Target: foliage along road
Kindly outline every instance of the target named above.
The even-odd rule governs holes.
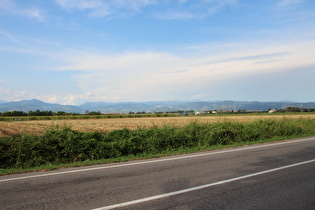
[[[249,146],[161,158],[155,159],[77,168],[62,169],[51,172],[35,172],[23,174],[0,176],[0,203],[1,209],[90,209],[97,208],[106,209],[118,207],[129,209],[223,209],[314,209],[315,185],[315,137],[311,137],[274,143]]]

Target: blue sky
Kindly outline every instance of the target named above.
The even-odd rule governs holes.
[[[44,0],[0,0],[0,100],[11,101],[25,100],[36,98],[46,102],[78,105],[88,101],[122,102],[128,101],[203,100],[281,101],[286,100],[302,102],[315,101],[315,0],[309,0]]]

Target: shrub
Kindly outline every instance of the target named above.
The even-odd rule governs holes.
[[[182,127],[165,126],[161,128],[156,126],[146,129],[131,130],[127,129],[116,130],[108,133],[90,132],[85,133],[76,131],[67,126],[61,127],[56,126],[49,128],[46,132],[41,135],[33,135],[24,133],[19,135],[4,138],[0,138],[0,168],[25,168],[43,165],[51,163],[58,164],[89,160],[95,160],[107,158],[114,158],[124,156],[144,154],[153,154],[162,153],[168,151],[176,151],[183,148],[206,147],[214,145],[225,145],[240,142],[254,141],[276,137],[284,137],[288,136],[315,133],[315,121],[303,119],[293,120],[284,119],[279,121],[273,120],[260,120],[250,123],[239,123],[223,122],[211,124],[200,124],[195,122]]]

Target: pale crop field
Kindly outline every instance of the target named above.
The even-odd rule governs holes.
[[[59,120],[44,120],[24,121],[4,122],[0,122],[0,137],[4,137],[22,133],[24,132],[36,134],[40,134],[41,133],[51,126],[55,125],[62,126],[68,126],[75,130],[86,132],[96,131],[105,132],[126,128],[131,129],[148,128],[154,126],[158,126],[160,127],[165,125],[178,126],[183,126],[191,122],[206,123],[225,122],[223,121],[236,122],[251,122],[260,119],[273,119],[280,120],[284,118],[295,119],[315,119],[315,114],[301,114],[287,115],[241,115],[221,116],[217,115],[211,116],[200,116],[178,117],[167,117],[145,118],[114,118],[92,119],[79,119],[71,120],[73,119]]]

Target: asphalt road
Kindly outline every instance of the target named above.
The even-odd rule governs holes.
[[[280,142],[205,152],[140,161],[133,161],[125,163],[63,169],[50,172],[38,172],[4,176],[0,176],[0,209],[87,209],[119,207],[123,209],[315,209],[315,137],[311,137]]]

